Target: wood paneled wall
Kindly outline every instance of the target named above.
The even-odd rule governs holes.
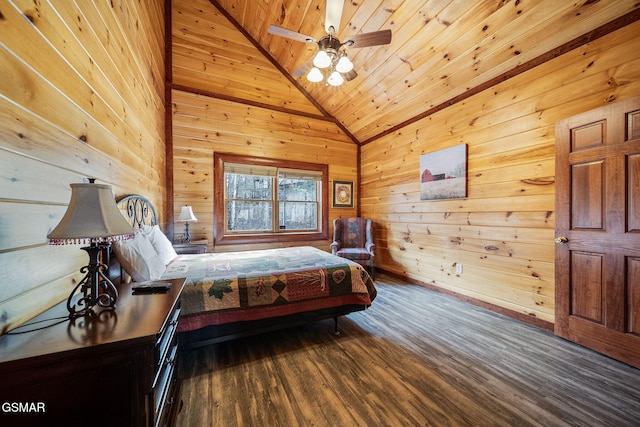
[[[398,275],[547,322],[554,322],[554,230],[555,122],[572,115],[640,94],[640,23],[637,22],[504,82],[387,136],[363,146],[361,154],[362,215],[374,219],[377,244],[377,265]],[[419,191],[419,163],[421,155],[463,143],[468,144],[468,198],[455,200],[421,201]],[[456,264],[463,264],[463,274],[456,274]]]
[[[199,222],[189,225],[193,239],[208,239],[210,251],[227,251],[276,247],[285,244],[231,245],[214,247],[213,168],[213,153],[218,152],[325,164],[329,165],[329,186],[335,180],[354,181],[357,190],[358,147],[332,119],[324,117],[312,102],[308,99],[241,33],[207,0],[175,0],[172,4],[172,84],[175,89],[171,92],[173,147],[173,218],[178,217],[181,206],[191,205]],[[353,208],[330,208],[328,236],[332,239],[332,218],[356,215],[357,205]],[[314,246],[329,251],[330,240],[295,243]],[[174,239],[178,240],[184,235],[184,224],[176,221]]]
[[[174,218],[178,217],[181,206],[191,205],[199,221],[190,225],[192,239],[208,239],[210,251],[228,251],[275,247],[285,244],[233,245],[214,247],[213,162],[213,152],[247,155],[273,159],[291,160],[329,165],[329,186],[335,180],[357,181],[357,146],[332,123],[322,120],[285,113],[182,91],[173,91],[173,132]],[[356,208],[329,208],[329,236],[332,240],[332,227],[331,222],[333,218],[356,215]],[[297,244],[314,246],[324,250],[329,250],[330,241],[297,242]],[[175,223],[175,237],[179,239],[183,233],[184,223]]]
[[[166,174],[164,83],[164,6],[162,1],[139,2],[134,0],[77,2],[62,0],[39,2],[23,0],[0,0],[0,190],[0,331],[11,329],[66,297],[81,277],[78,269],[89,261],[79,245],[49,247],[46,236],[58,223],[66,210],[71,194],[70,183],[81,182],[88,177],[95,177],[99,183],[112,185],[116,197],[131,193],[143,193],[162,209],[165,200]]]

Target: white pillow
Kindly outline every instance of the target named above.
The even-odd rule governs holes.
[[[114,248],[116,255],[122,266],[125,270],[132,278],[136,282],[160,279],[165,270],[165,265],[147,237],[142,232],[137,232],[133,239],[118,241],[114,243]]]
[[[160,229],[158,225],[150,226],[146,225],[142,227],[142,232],[147,237],[165,265],[168,265],[173,259],[177,257],[177,253],[169,240]]]

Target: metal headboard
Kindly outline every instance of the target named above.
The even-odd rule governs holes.
[[[139,195],[130,195],[122,198],[117,201],[117,205],[123,215],[130,225],[136,229],[140,229],[144,225],[157,225],[158,221],[156,209],[148,199]]]

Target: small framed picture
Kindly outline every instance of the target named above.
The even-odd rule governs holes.
[[[349,208],[353,208],[354,204],[353,195],[353,181],[337,181],[333,180],[333,207],[336,208],[342,207]]]

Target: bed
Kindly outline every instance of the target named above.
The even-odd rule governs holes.
[[[359,264],[310,246],[248,251],[176,255],[163,235],[158,234],[156,210],[146,198],[138,195],[131,195],[116,201],[125,218],[138,230],[135,240],[144,234],[155,250],[154,254],[139,256],[150,266],[140,275],[122,247],[115,246],[115,257],[110,256],[110,275],[116,279],[126,277],[122,272],[134,271],[134,280],[153,279],[186,278],[181,301],[181,313],[178,325],[179,344],[184,348],[206,345],[281,328],[330,318],[334,319],[334,332],[338,334],[338,317],[351,313],[367,309],[376,297],[376,289],[367,271]],[[135,243],[119,243],[126,246]]]

